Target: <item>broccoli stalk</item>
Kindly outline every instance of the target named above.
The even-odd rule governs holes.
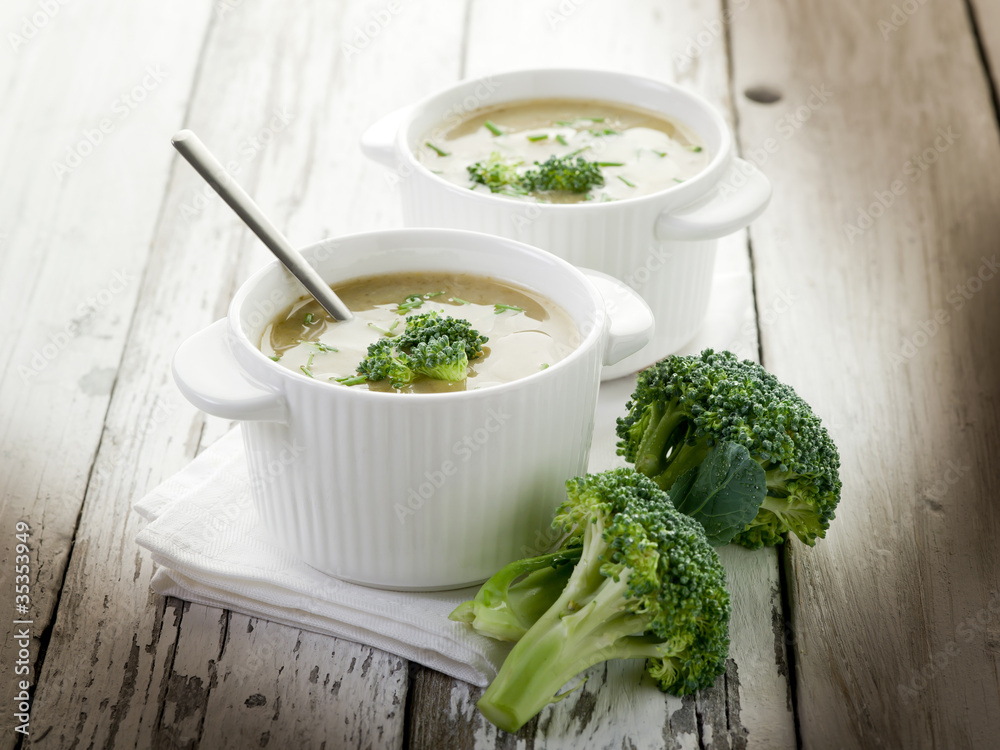
[[[754,362],[739,359],[730,352],[703,351],[699,356],[669,356],[641,373],[624,418],[618,419],[618,452],[663,489],[670,490],[685,473],[700,465],[714,446],[734,443],[744,447],[765,472],[766,494],[754,519],[732,540],[752,549],[780,543],[789,531],[810,546],[825,535],[840,497],[839,456],[835,444],[809,405],[790,388]]]
[[[575,546],[537,557],[516,561],[504,567],[481,586],[474,599],[463,603],[449,615],[452,620],[469,623],[478,632],[498,640],[517,641],[560,596],[580,556],[580,546]]]
[[[721,564],[698,523],[676,510],[652,481],[631,470],[619,469],[567,482],[567,499],[556,513],[554,524],[581,541],[580,557],[559,597],[520,638],[478,704],[485,717],[502,729],[514,732],[549,703],[566,695],[558,692],[575,676],[594,664],[613,658],[648,658],[647,668],[662,690],[681,696],[710,685],[724,671],[728,647],[729,597]]]
[[[668,490],[681,475],[699,465],[711,449],[706,441],[698,442],[694,440],[694,429],[685,412],[678,409],[679,399],[673,399],[670,403],[652,402],[629,431],[630,436],[638,435],[641,447],[636,452],[634,463],[637,470],[655,480],[662,489]]]

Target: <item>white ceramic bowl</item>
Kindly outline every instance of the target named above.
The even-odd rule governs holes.
[[[390,114],[369,128],[361,140],[364,154],[394,170],[388,181],[400,191],[406,225],[463,228],[513,238],[545,249],[577,265],[597,269],[627,282],[643,296],[655,313],[658,331],[649,346],[604,372],[605,378],[623,375],[646,366],[681,347],[695,336],[707,310],[717,239],[745,227],[764,210],[771,195],[770,183],[754,165],[736,157],[731,133],[717,110],[702,97],[668,83],[618,72],[571,69],[533,69],[468,80]],[[688,126],[702,138],[713,159],[696,177],[652,195],[608,203],[541,204],[509,199],[450,183],[419,164],[414,152],[419,144],[454,125],[474,110],[513,101],[549,98],[574,98],[622,103],[657,112]]]
[[[325,241],[302,251],[328,283],[376,274],[413,271],[462,272],[494,277],[540,293],[567,311],[581,331],[582,343],[567,358],[527,378],[479,390],[439,394],[394,394],[361,390],[310,379],[273,362],[256,347],[267,324],[305,292],[276,261],[249,278],[236,293],[226,317],[182,343],[173,361],[174,378],[187,399],[208,413],[244,421],[243,432],[256,508],[271,537],[311,565],[333,576],[372,586],[408,589],[452,588],[482,581],[503,565],[536,548],[568,479],[585,472],[594,419],[601,367],[634,352],[650,339],[654,317],[639,296],[617,281],[591,271],[586,274],[551,254],[508,239],[457,230],[420,229],[373,232]]]

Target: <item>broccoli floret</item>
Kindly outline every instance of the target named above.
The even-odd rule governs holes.
[[[422,314],[407,316],[405,329],[395,340],[395,345],[405,350],[409,350],[421,344],[431,344],[435,339],[446,338],[449,344],[456,347],[462,347],[467,358],[471,361],[482,354],[482,345],[487,342],[488,338],[479,334],[467,320],[443,315],[435,311]]]
[[[419,315],[408,316],[403,334],[390,338],[381,338],[369,346],[365,357],[357,367],[358,374],[371,381],[389,380],[395,389],[411,383],[420,377],[450,381],[461,381],[467,377],[469,361],[483,354],[482,345],[489,340],[473,329],[468,321],[441,315],[436,311]]]
[[[618,450],[640,472],[654,479],[660,488],[667,490],[686,472],[699,465],[713,446],[729,441],[744,446],[765,471],[766,494],[754,520],[732,540],[751,549],[780,543],[789,530],[809,546],[825,535],[840,497],[839,455],[835,444],[809,405],[790,388],[754,362],[738,359],[732,352],[706,350],[698,356],[669,356],[641,373],[626,416],[617,420]]]
[[[520,176],[516,169],[522,162],[518,160],[505,159],[499,152],[493,151],[487,160],[478,162],[467,167],[470,177],[474,183],[482,184],[488,187],[491,192],[508,192],[523,193],[524,191],[520,184]]]
[[[562,157],[551,157],[543,163],[535,162],[537,169],[528,170],[521,178],[521,185],[528,191],[554,191],[559,190],[577,193],[584,193],[595,187],[599,187],[605,184],[604,178],[599,166],[580,157],[574,158],[570,155]]]
[[[446,336],[432,338],[429,342],[421,342],[412,348],[409,353],[410,367],[418,374],[432,379],[450,381],[459,381],[466,378],[469,360],[464,348],[460,342],[453,345]]]
[[[591,188],[603,186],[605,181],[599,165],[577,156],[569,155],[561,157],[552,156],[544,162],[535,162],[535,168],[520,174],[516,168],[523,162],[505,158],[498,152],[492,152],[487,160],[474,163],[467,167],[471,180],[475,183],[486,185],[494,193],[505,193],[513,195],[524,195],[530,192],[565,191],[576,193],[587,193]]]
[[[415,378],[415,374],[410,365],[409,357],[405,353],[396,351],[393,340],[389,338],[383,338],[371,344],[368,348],[366,357],[358,364],[357,369],[358,374],[373,382],[389,380],[395,388],[400,388],[412,382]]]
[[[560,698],[559,691],[569,680],[594,664],[613,658],[647,658],[647,669],[662,690],[681,696],[711,685],[724,670],[728,649],[729,598],[722,566],[699,524],[676,510],[653,481],[629,469],[619,469],[568,481],[567,499],[558,509],[553,524],[571,538],[580,538],[580,555],[559,597],[520,638],[478,704],[485,717],[502,729],[514,732],[549,703]]]

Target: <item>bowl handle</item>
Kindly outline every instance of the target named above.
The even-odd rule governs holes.
[[[706,196],[692,204],[659,214],[656,221],[655,234],[660,241],[678,240],[682,241],[716,239],[727,235],[746,227],[763,212],[769,202],[772,190],[770,181],[754,164],[735,157],[719,181]]]
[[[396,110],[386,115],[370,126],[362,135],[360,145],[363,154],[369,158],[386,166],[395,167],[397,162],[397,156],[395,144],[396,137],[403,122],[413,108],[408,106]]]
[[[227,329],[228,321],[224,318],[193,335],[181,344],[174,356],[172,366],[174,379],[182,394],[193,404],[207,413],[227,419],[267,421],[285,421],[286,415],[284,398],[276,391],[270,390],[250,380],[243,372],[231,350]]]
[[[607,274],[591,269],[581,268],[581,270],[596,287],[604,300],[609,322],[608,337],[604,352],[603,365],[613,365],[643,348],[652,338],[655,326],[653,313],[643,298],[635,291],[621,281]]]

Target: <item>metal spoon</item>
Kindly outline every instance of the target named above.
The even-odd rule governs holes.
[[[246,192],[235,182],[201,140],[190,130],[184,129],[175,134],[170,142],[177,150],[262,241],[288,270],[298,279],[307,290],[334,319],[344,321],[352,319],[352,313],[315,270],[268,219]]]

